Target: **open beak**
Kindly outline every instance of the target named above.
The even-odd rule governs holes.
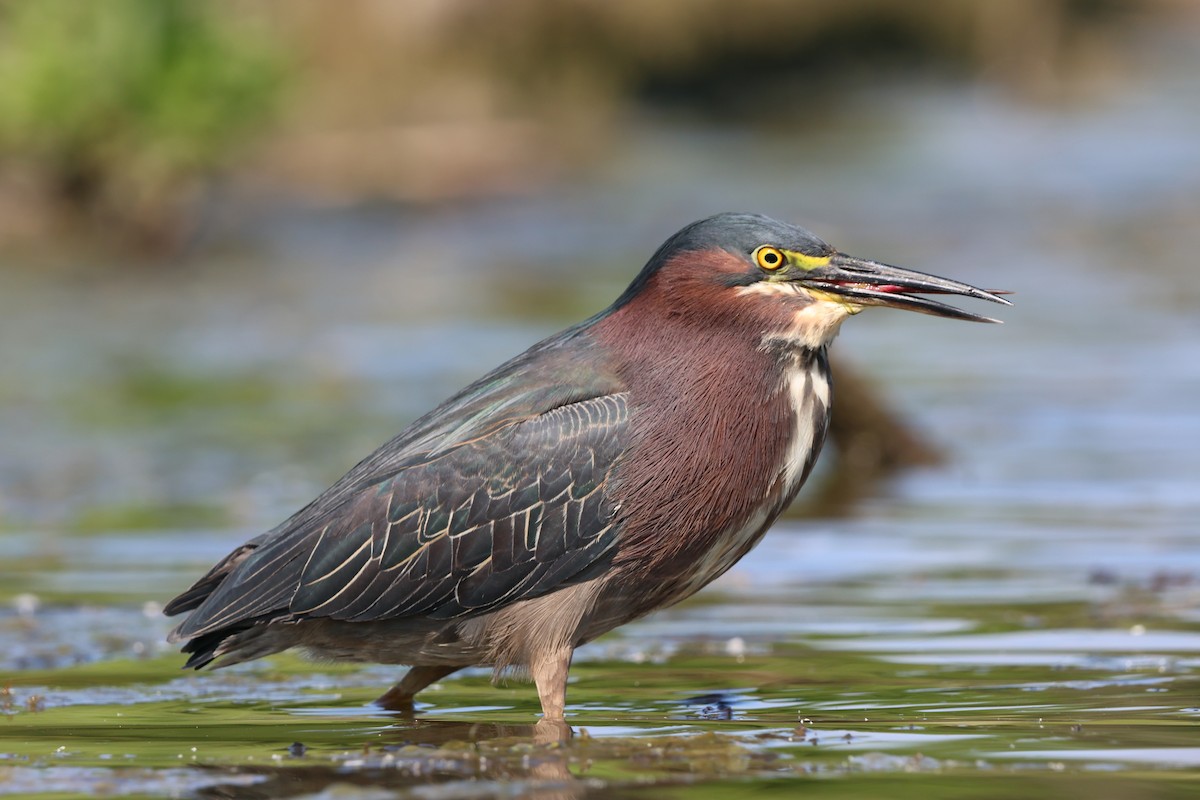
[[[810,289],[846,298],[854,304],[888,306],[945,317],[973,321],[994,323],[998,320],[975,314],[917,294],[956,295],[977,298],[1009,306],[1011,302],[999,296],[1008,292],[989,292],[964,283],[872,261],[853,258],[836,252],[827,264],[809,271],[797,280]]]

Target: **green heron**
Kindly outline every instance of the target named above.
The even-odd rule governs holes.
[[[378,702],[386,708],[411,708],[414,694],[462,667],[527,668],[536,685],[545,720],[563,720],[568,670],[575,648],[624,623],[688,597],[729,569],[758,542],[810,474],[827,429],[831,386],[825,350],[846,317],[874,304],[965,320],[994,321],[919,294],[959,295],[1007,304],[1000,296],[962,283],[841,254],[806,230],[762,216],[726,213],[688,225],[663,244],[620,297],[608,309],[529,348],[419,418],[283,524],[239,546],[165,608],[167,615],[193,611],[169,636],[191,654],[186,667],[227,666],[298,646],[321,658],[401,664],[411,668]]]

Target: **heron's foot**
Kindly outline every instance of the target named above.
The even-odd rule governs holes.
[[[376,705],[386,710],[412,714],[414,707],[414,699],[416,694],[431,685],[461,668],[457,666],[434,665],[436,666],[416,666],[411,668],[400,681],[375,701]]]
[[[548,745],[566,742],[573,737],[574,732],[570,725],[563,720],[542,718],[534,725],[533,742],[539,745]]]
[[[403,689],[398,684],[390,689],[384,694],[375,700],[373,704],[384,710],[405,713],[412,713],[414,709],[414,695]]]

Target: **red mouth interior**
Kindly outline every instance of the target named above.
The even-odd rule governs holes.
[[[884,293],[904,293],[904,287],[888,284],[878,284],[847,281],[834,281],[835,285],[861,288]]]

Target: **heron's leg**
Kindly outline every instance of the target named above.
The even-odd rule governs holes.
[[[559,721],[564,719],[566,691],[568,673],[574,649],[570,647],[563,647],[540,654],[533,659],[529,667],[537,688],[543,712],[543,719]]]
[[[375,704],[387,710],[398,711],[413,711],[413,699],[416,694],[439,680],[462,668],[458,666],[448,665],[428,665],[411,667],[403,678],[384,694],[376,700]]]

